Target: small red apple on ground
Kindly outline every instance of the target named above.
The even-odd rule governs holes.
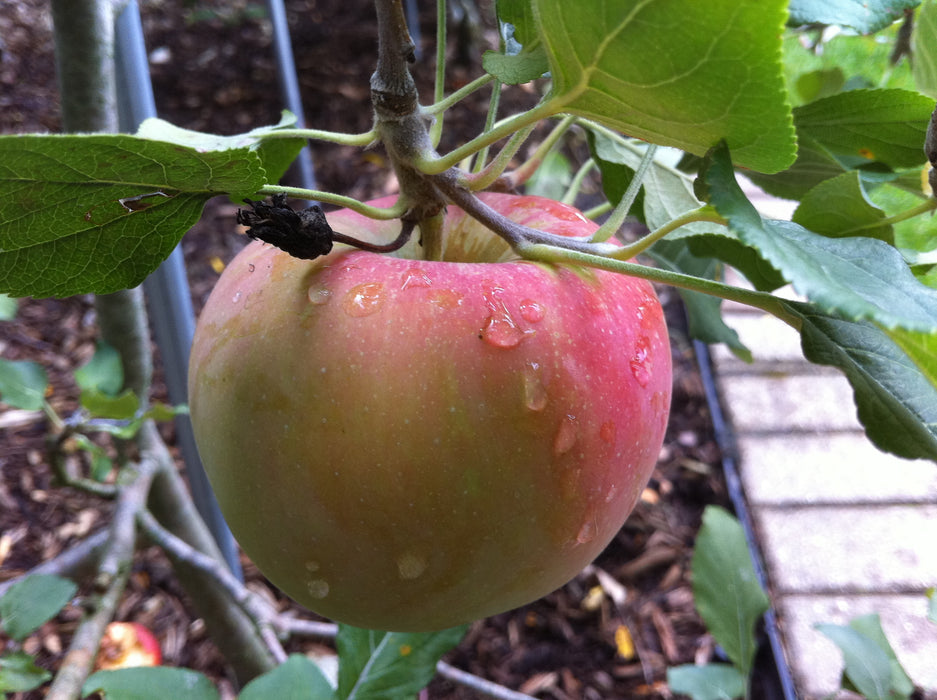
[[[662,442],[670,403],[671,368],[668,338],[659,302],[646,281],[587,268],[538,264],[516,260],[502,240],[452,206],[447,215],[447,262],[427,262],[336,247],[329,256],[304,262],[262,243],[250,243],[225,270],[201,315],[190,360],[190,408],[201,455],[225,516],[242,547],[274,584],[315,612],[359,627],[420,632],[445,628],[519,606],[560,587],[597,556],[623,524],[649,478]],[[541,198],[488,194],[484,201],[515,221],[560,235],[586,236],[596,228],[575,209]],[[393,240],[400,223],[372,221],[347,210],[328,215],[334,230],[368,240]]]
[[[95,670],[113,670],[123,668],[146,666],[158,666],[163,662],[158,641],[151,631],[142,624],[129,622],[111,622],[107,627],[101,642],[95,662]]]

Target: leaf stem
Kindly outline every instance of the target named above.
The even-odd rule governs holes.
[[[436,64],[435,69],[434,103],[439,104],[444,97],[445,85],[447,34],[447,5],[446,0],[437,0]],[[442,134],[445,114],[442,110],[430,128],[430,139],[434,148],[438,145]]]
[[[741,288],[702,278],[652,267],[604,256],[537,243],[520,245],[517,249],[524,259],[541,262],[583,265],[606,270],[698,292],[740,303],[760,309],[775,316],[796,329],[800,328],[801,322],[798,317],[786,310],[781,299],[770,294]]]
[[[681,215],[644,236],[639,240],[624,246],[615,251],[610,257],[621,260],[628,260],[642,253],[654,243],[680,227],[695,222],[705,221],[728,226],[727,220],[717,213],[715,209],[707,205],[694,210],[692,210]]]
[[[843,231],[840,235],[849,235],[860,231],[878,228],[884,226],[890,226],[929,212],[937,211],[937,198],[930,197],[918,205],[895,215],[872,222]]]
[[[490,97],[484,130],[489,131],[494,127],[496,122],[503,84],[500,80],[496,80],[492,87],[492,92]],[[485,169],[490,147],[486,146],[479,151],[475,163],[474,172],[480,172]],[[526,134],[520,140],[518,144],[523,142],[526,138]],[[529,134],[533,129],[532,125],[526,133]],[[514,139],[518,134],[515,134],[510,138]],[[509,144],[507,148],[510,148],[510,141]],[[526,131],[522,130],[519,133]]]
[[[495,158],[481,170],[466,177],[464,182],[474,191],[482,191],[491,186],[504,172],[510,164],[511,160],[535,128],[537,124],[531,124],[512,135],[508,141]],[[479,163],[483,162],[488,146],[479,153]]]
[[[597,162],[592,158],[588,158],[580,167],[575,174],[566,192],[560,201],[565,204],[573,206],[582,188],[582,184],[587,176],[595,167]]]
[[[628,214],[639,192],[646,174],[653,161],[658,148],[657,144],[648,144],[639,166],[620,201],[615,207],[609,217],[593,235],[593,240],[600,241],[608,240],[620,228]]]
[[[376,137],[376,130],[372,129],[360,134],[350,134],[323,130],[299,128],[287,128],[270,131],[259,136],[260,140],[283,138],[300,138],[335,143],[341,145],[364,147],[372,143]]]
[[[386,208],[372,206],[353,198],[324,191],[276,185],[268,185],[259,190],[259,194],[271,196],[278,194],[283,194],[294,198],[318,201],[353,210],[369,218],[383,220],[398,218],[406,212],[408,207],[406,203],[399,197],[394,206]]]
[[[425,115],[434,115],[444,111],[450,108],[469,95],[483,87],[494,80],[494,76],[489,74],[485,74],[474,80],[450,94],[449,96],[439,99],[432,104],[420,107],[420,112]]]
[[[512,184],[518,186],[526,182],[541,165],[550,151],[554,148],[561,138],[576,122],[576,117],[567,115],[556,125],[542,143],[535,149],[534,153],[511,174]]]
[[[426,174],[440,174],[457,164],[465,158],[476,153],[485,147],[511,135],[527,126],[535,124],[539,121],[554,115],[557,111],[557,102],[551,99],[541,103],[529,111],[517,114],[501,122],[489,131],[478,136],[462,146],[443,156],[430,158],[424,157],[414,159],[414,166]]]

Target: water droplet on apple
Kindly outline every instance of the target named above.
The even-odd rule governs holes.
[[[544,409],[548,400],[546,389],[542,382],[540,365],[537,363],[530,362],[526,364],[523,373],[523,393],[525,406],[529,409],[535,411],[540,411]]]
[[[490,313],[481,332],[482,338],[492,346],[504,348],[513,348],[520,344],[528,332],[519,327],[509,312],[500,295],[503,290],[499,287],[490,287],[482,293]]]
[[[463,298],[461,294],[453,290],[445,289],[438,289],[431,292],[429,297],[429,301],[436,306],[443,309],[451,309],[460,306],[463,302]]]
[[[403,275],[401,289],[405,290],[409,288],[427,288],[432,285],[432,281],[428,275],[418,267],[414,266],[407,269]]]
[[[576,536],[576,544],[585,544],[590,542],[595,538],[597,529],[595,521],[590,518],[584,522]]]
[[[383,284],[379,282],[372,282],[356,285],[347,292],[343,301],[343,309],[349,316],[360,317],[370,315],[378,311],[383,304],[385,297]]]
[[[647,336],[640,336],[636,342],[630,362],[631,371],[636,380],[641,387],[646,387],[650,380],[651,376],[651,361],[649,356],[650,348],[650,342]]]
[[[617,429],[614,421],[609,420],[603,423],[600,428],[599,434],[601,439],[608,444],[612,444],[615,440]]]
[[[249,263],[248,265],[248,269],[249,273],[253,273],[255,270],[255,266],[253,263]]]
[[[232,303],[238,303],[240,300],[242,296],[242,291],[238,290],[233,296],[232,299]]]
[[[321,286],[312,286],[308,291],[308,300],[314,305],[325,305],[330,299],[333,293],[328,288]]]
[[[321,599],[326,597],[329,593],[329,583],[323,579],[314,579],[307,582],[307,592],[314,598]]]
[[[570,451],[575,444],[578,438],[578,427],[576,417],[571,415],[565,415],[561,422],[554,439],[554,453],[559,456]]]
[[[406,580],[412,580],[417,578],[424,573],[427,567],[427,563],[426,558],[410,552],[406,552],[398,557],[396,561],[398,570],[399,578]]]
[[[605,503],[611,503],[617,495],[618,491],[618,486],[613,484],[609,488],[605,496]]]
[[[526,299],[521,302],[519,307],[521,316],[527,321],[533,323],[539,322],[543,319],[544,315],[543,307],[537,302],[530,299]]]

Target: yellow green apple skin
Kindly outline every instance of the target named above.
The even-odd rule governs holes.
[[[671,361],[668,337],[659,301],[646,281],[598,270],[515,261],[499,239],[452,206],[443,227],[452,240],[447,257],[461,262],[408,259],[339,247],[316,261],[299,260],[261,242],[250,243],[225,269],[200,317],[190,360],[190,408],[200,454],[226,519],[242,547],[269,580],[302,605],[329,618],[368,629],[430,632],[518,607],[563,585],[596,557],[621,527],[650,477],[664,437],[671,395]],[[539,197],[483,195],[489,205],[518,222],[561,235],[586,236],[596,227],[574,209]],[[400,223],[370,221],[348,210],[328,215],[333,229],[370,240],[392,240]]]

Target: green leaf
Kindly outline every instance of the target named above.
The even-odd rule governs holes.
[[[751,352],[741,341],[736,331],[726,324],[721,313],[722,299],[711,295],[678,288],[677,290],[683,300],[686,311],[690,336],[708,344],[724,343],[741,359],[747,362],[752,362]],[[646,253],[663,268],[708,279],[715,279],[719,268],[718,263],[711,258],[696,257],[685,243],[660,239]]]
[[[96,344],[95,353],[87,363],[75,371],[75,380],[82,391],[99,392],[108,396],[115,396],[123,386],[123,368],[118,350],[100,340]]]
[[[723,648],[745,678],[752,668],[756,646],[754,631],[757,622],[769,606],[768,598],[757,580],[742,527],[736,519],[725,510],[714,506],[708,506],[704,512],[702,526],[698,535],[692,559],[693,589],[697,610],[715,639]]]
[[[0,400],[13,407],[29,410],[40,410],[44,404],[44,396],[48,384],[46,372],[39,364],[29,361],[12,361],[0,358]]]
[[[798,130],[798,155],[793,165],[788,169],[775,174],[764,174],[751,171],[746,172],[746,177],[767,193],[784,199],[799,200],[809,191],[824,181],[847,172],[847,168],[824,147]]]
[[[0,600],[0,614],[3,630],[13,639],[21,641],[58,613],[70,600],[75,594],[77,587],[72,581],[54,575],[30,575],[12,586]]]
[[[140,407],[140,401],[133,391],[127,390],[117,396],[112,396],[96,391],[82,391],[80,398],[81,405],[92,417],[117,420],[129,420],[135,416]]]
[[[828,624],[819,624],[814,627],[834,642],[840,649],[843,655],[845,667],[844,674],[857,690],[868,700],[891,700],[891,663],[887,653],[872,640],[851,627]]]
[[[14,297],[0,293],[0,321],[10,321],[15,319],[18,309],[18,300]]]
[[[236,137],[195,136],[158,120],[147,120],[140,131],[145,135],[158,135],[173,141],[118,134],[23,136],[0,136],[0,290],[20,296],[63,296],[87,292],[106,293],[137,285],[168,256],[186,230],[197,220],[206,199],[226,192],[238,197],[254,193],[268,182],[255,132]]]
[[[516,54],[503,54],[492,51],[486,51],[483,56],[482,63],[483,69],[496,77],[503,83],[511,85],[523,84],[542,77],[549,69],[549,65],[546,54],[541,45],[534,49]]]
[[[933,37],[937,36],[937,0],[926,0],[922,4],[917,16],[912,37],[912,53],[914,60],[912,67],[912,71],[917,89],[933,99],[937,99],[937,44],[933,41]]]
[[[792,222],[763,220],[737,184],[725,147],[721,146],[712,152],[708,165],[697,181],[701,192],[729,222],[729,226],[743,242],[754,248],[791,283],[798,293],[805,296],[822,309],[854,320],[869,319],[886,328],[903,328],[929,333],[937,330],[937,291],[923,285],[913,275],[897,250],[879,240],[856,237],[833,239],[815,234]]]
[[[913,91],[898,89],[865,89],[847,91],[795,108],[794,115],[798,133],[810,138],[827,148],[835,155],[850,157],[857,163],[879,161],[893,168],[914,167],[924,163],[923,147],[927,126],[935,104],[931,99]]]
[[[438,659],[461,640],[468,628],[464,626],[433,633],[402,633],[365,630],[340,624],[336,643],[340,658],[338,694],[340,699],[351,698],[355,700],[410,700],[432,680]]]
[[[524,188],[525,194],[540,196],[555,200],[561,199],[572,181],[572,167],[568,158],[560,151],[553,150],[548,153],[534,173],[528,180]]]
[[[914,690],[914,684],[900,663],[882,628],[879,614],[870,614],[853,618],[849,623],[850,627],[874,642],[881,649],[885,652],[889,659],[891,667],[891,678],[890,687],[893,692],[903,697],[908,697]]]
[[[36,665],[32,656],[22,651],[13,651],[0,656],[0,692],[6,693],[25,692],[35,689],[50,679],[53,674]]]
[[[937,360],[934,355],[924,355],[919,362],[906,354],[886,331],[868,322],[853,322],[822,313],[811,305],[794,302],[783,302],[785,309],[799,318],[801,325],[802,347],[806,358],[813,363],[834,366],[843,371],[852,386],[860,420],[870,440],[879,448],[905,458],[937,460]]]
[[[739,698],[745,695],[747,687],[747,677],[736,668],[727,664],[708,664],[700,666],[687,664],[667,669],[667,683],[669,690],[673,693],[689,695],[694,700],[725,700]]]
[[[528,46],[540,41],[538,35],[530,0],[496,0],[496,11],[499,22],[503,25],[510,24],[513,29],[511,37],[523,46]]]
[[[553,87],[549,100],[559,110],[585,117],[632,136],[699,154],[726,138],[739,165],[767,172],[781,171],[793,162],[796,152],[793,129],[780,64],[782,29],[786,14],[786,0],[739,0],[729,3],[709,3],[696,0],[674,0],[665,3],[646,0],[624,0],[613,3],[595,1],[533,0],[534,13],[550,62]]]
[[[937,625],[937,587],[932,587],[927,590],[928,606],[927,619]]]
[[[882,29],[901,17],[903,8],[913,8],[919,4],[921,0],[790,0],[790,25],[813,24],[826,24],[852,27],[862,33],[871,33]]]
[[[188,700],[218,700],[219,694],[208,678],[202,674],[188,669],[163,666],[138,667],[96,672],[88,678],[82,688],[82,698],[97,692],[102,694],[104,698],[115,700],[164,700],[168,698],[184,698]]]
[[[937,227],[931,215],[923,215],[900,221],[893,225],[896,248],[924,252],[937,249]],[[883,210],[887,216],[895,216],[920,205],[924,198],[922,191],[913,192],[892,183],[883,183],[873,189],[870,193],[872,203]]]
[[[894,244],[894,232],[891,226],[878,224],[885,216],[885,212],[872,204],[866,195],[858,171],[850,171],[841,175],[823,182],[812,189],[803,197],[792,218],[794,222],[813,232],[830,237],[841,237],[857,235],[878,239],[890,244]]]
[[[333,697],[334,691],[328,680],[314,661],[300,654],[292,654],[285,662],[274,669],[256,678],[246,685],[238,696],[238,700],[328,700]]]

